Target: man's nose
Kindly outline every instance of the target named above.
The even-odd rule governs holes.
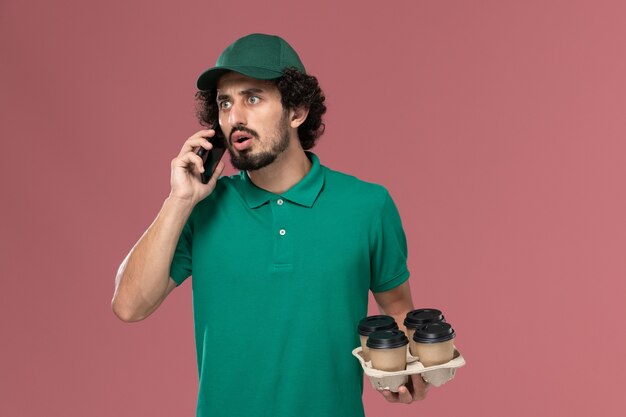
[[[234,127],[247,124],[246,116],[245,114],[245,110],[242,105],[237,103],[233,103],[229,111],[228,121],[231,127]]]

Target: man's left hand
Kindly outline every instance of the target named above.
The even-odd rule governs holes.
[[[425,399],[429,388],[431,385],[423,380],[420,374],[410,375],[410,379],[408,383],[399,387],[399,392],[395,393],[388,390],[384,390],[380,391],[387,401],[393,403],[402,403],[409,404],[414,401],[419,401]]]

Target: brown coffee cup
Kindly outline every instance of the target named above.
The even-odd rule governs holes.
[[[410,311],[406,316],[403,323],[406,328],[409,341],[412,341],[415,329],[429,323],[438,322],[445,322],[445,318],[440,310],[431,308],[423,308]],[[418,356],[412,349],[411,352],[412,356]]]
[[[441,322],[439,323],[430,323],[415,329],[410,348],[413,355],[416,355],[424,367],[428,367],[447,363],[453,359],[454,355],[454,348],[453,341],[455,333],[450,324]]]
[[[368,338],[366,343],[370,353],[372,368],[383,371],[393,372],[405,370],[407,365],[406,360],[407,346],[409,342],[404,332],[397,330],[389,330],[385,331],[379,331],[371,333]]]
[[[390,330],[398,329],[398,326],[393,317],[385,315],[375,315],[364,318],[360,321],[358,327],[362,349],[362,356],[366,362],[370,360],[370,354],[369,349],[367,346],[367,340],[369,335],[375,331]]]

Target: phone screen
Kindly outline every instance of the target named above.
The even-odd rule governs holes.
[[[215,170],[218,163],[222,157],[226,149],[225,139],[219,127],[215,129],[215,135],[207,140],[213,145],[213,148],[208,151],[201,146],[196,153],[203,159],[204,167],[204,171],[201,175],[202,184],[207,184],[210,178]]]

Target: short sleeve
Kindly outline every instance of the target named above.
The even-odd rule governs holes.
[[[371,276],[370,291],[375,292],[382,292],[390,290],[405,282],[410,276],[407,265],[407,244],[405,235],[397,208],[388,192],[385,190],[382,204],[377,217],[372,223],[370,252],[371,266]]]
[[[184,226],[176,248],[170,268],[170,276],[176,283],[178,287],[181,283],[191,275],[192,267],[192,259],[191,255],[192,245],[192,233],[191,220],[189,219]]]

